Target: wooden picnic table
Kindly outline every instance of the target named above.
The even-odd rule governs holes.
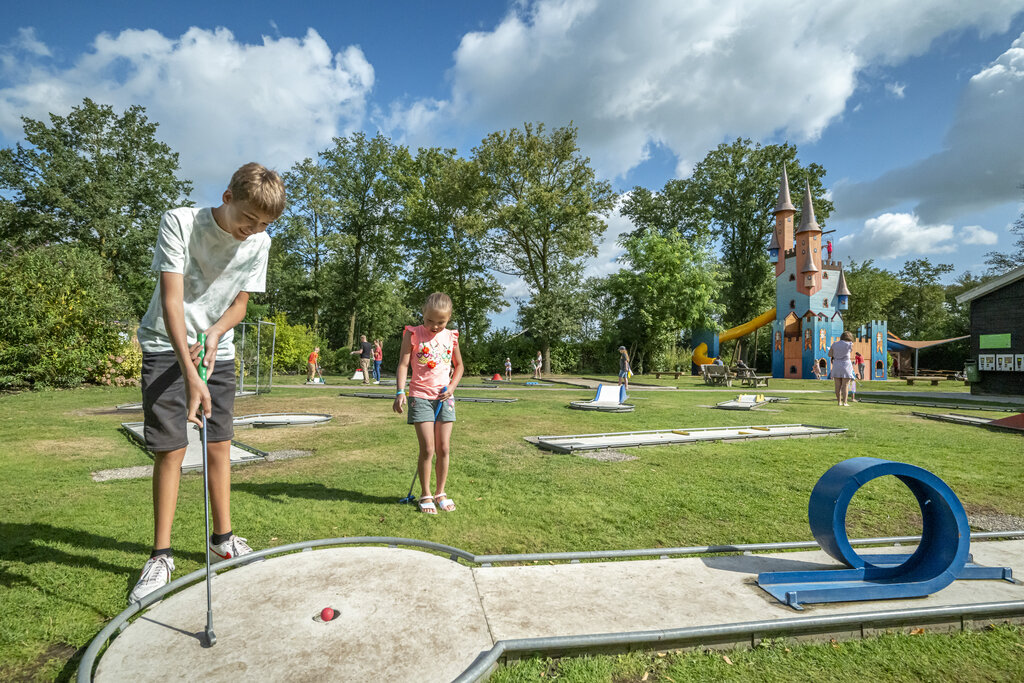
[[[736,377],[741,381],[741,385],[755,388],[760,387],[767,387],[770,376],[764,375],[757,375],[755,370],[751,368],[741,368],[736,370]]]
[[[674,375],[674,379],[678,379],[682,373],[677,371],[656,371],[654,372],[656,379],[660,379],[661,375]]]
[[[725,366],[712,364],[700,365],[705,383],[712,386],[724,386],[731,387],[734,376]]]

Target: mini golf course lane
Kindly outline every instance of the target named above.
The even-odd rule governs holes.
[[[173,680],[236,681],[243,679],[271,681],[448,681],[458,676],[480,652],[493,647],[471,570],[446,558],[407,549],[363,547],[324,549],[276,557],[215,576],[212,582],[215,646],[204,650],[199,638],[206,624],[206,585],[202,580],[150,609],[114,640],[99,662],[95,681],[160,681]],[[341,612],[330,623],[314,620],[327,605]]]

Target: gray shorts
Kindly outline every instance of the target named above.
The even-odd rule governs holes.
[[[426,422],[456,422],[455,407],[445,400],[435,421],[435,413],[440,402],[436,399],[431,399],[409,396],[407,404],[408,414],[407,423],[412,424]]]
[[[144,353],[142,367],[142,385],[144,420],[144,433],[147,447],[154,452],[166,452],[186,447],[188,442],[187,431],[188,425],[185,387],[183,378],[174,352]],[[207,419],[208,442],[230,441],[233,437],[233,406],[235,394],[235,369],[233,360],[218,360],[207,382],[212,402],[212,417]]]

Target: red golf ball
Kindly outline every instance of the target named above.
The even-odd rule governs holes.
[[[325,607],[320,614],[322,620],[326,622],[335,619],[335,611],[330,607]]]

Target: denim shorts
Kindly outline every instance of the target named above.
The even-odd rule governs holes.
[[[431,399],[409,396],[407,405],[408,413],[407,423],[412,424],[426,422],[456,422],[455,410],[452,402],[448,401],[444,402],[435,421],[435,414],[439,403],[439,399]]]
[[[144,420],[144,432],[147,448],[155,452],[167,452],[187,447],[187,411],[184,380],[174,352],[143,353],[142,374],[142,385]],[[235,395],[235,368],[233,359],[217,360],[207,384],[212,401],[212,416],[207,419],[208,442],[230,441],[233,437],[233,406]]]

